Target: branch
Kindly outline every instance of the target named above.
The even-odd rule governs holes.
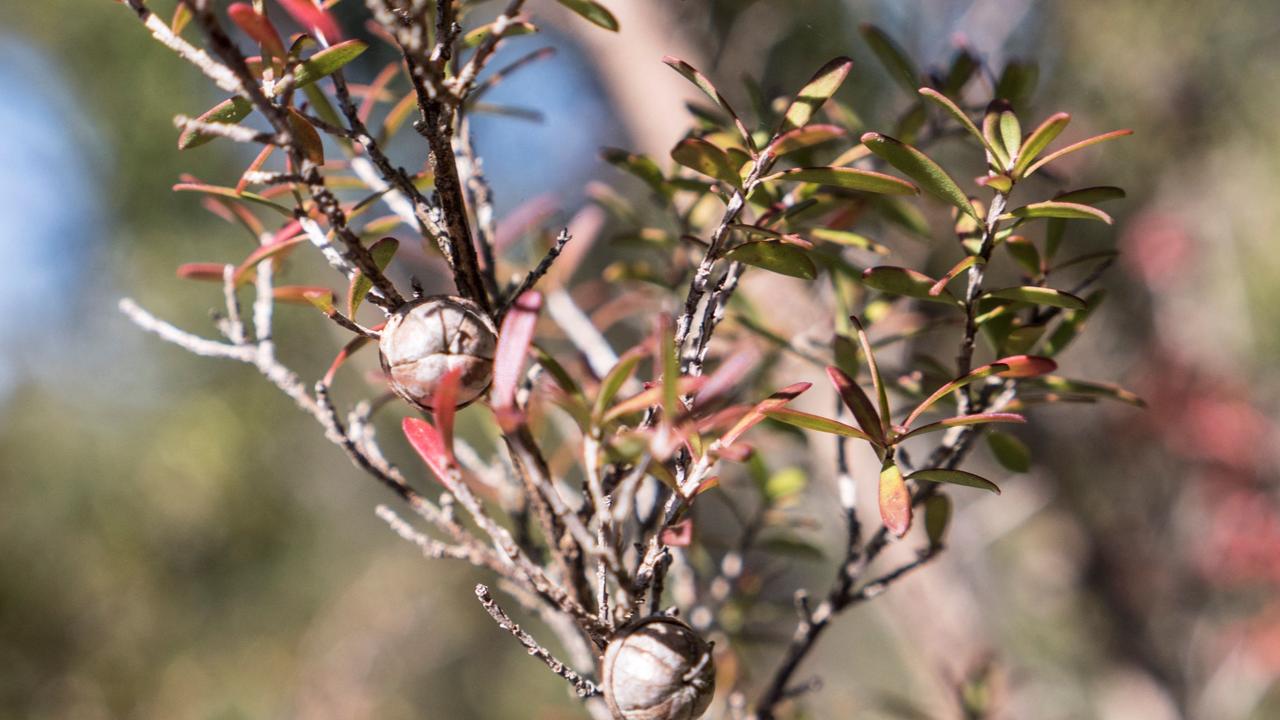
[[[600,694],[599,688],[591,681],[581,676],[557,659],[526,632],[510,619],[492,597],[487,586],[479,583],[475,589],[476,596],[484,608],[500,628],[510,633],[528,650],[529,654],[541,660],[552,672],[570,682],[580,698],[587,698]]]

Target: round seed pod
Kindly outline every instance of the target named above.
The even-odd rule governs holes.
[[[607,645],[603,659],[601,675],[605,699],[614,717],[620,720],[696,720],[706,711],[714,695],[715,671],[710,645],[686,624],[672,617],[656,615],[644,619],[620,631]]]
[[[460,297],[439,295],[420,298],[404,305],[389,319],[381,334],[379,345],[381,363],[392,389],[408,402],[424,410],[432,410],[433,397],[440,379],[453,370],[462,368],[457,400],[458,407],[471,403],[486,390],[491,382],[497,339],[497,330],[488,315],[474,302]]]

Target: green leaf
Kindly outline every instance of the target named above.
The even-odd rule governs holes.
[[[907,477],[912,480],[951,484],[977,488],[1000,494],[1000,489],[996,484],[978,475],[964,471],[938,468],[916,471]]]
[[[671,152],[671,157],[678,163],[702,174],[725,182],[741,190],[742,180],[725,152],[708,141],[697,138],[685,138]]]
[[[1018,61],[1012,61],[1006,65],[997,83],[996,90],[996,97],[1006,100],[1014,107],[1020,109],[1025,109],[1031,95],[1034,91],[1039,77],[1039,68],[1035,63]]]
[[[964,193],[950,176],[930,158],[918,149],[887,136],[873,132],[862,135],[862,142],[874,153],[907,175],[928,192],[958,208],[963,212],[977,219],[981,219]]]
[[[1016,115],[1012,110],[1006,109],[1000,113],[999,126],[1002,144],[1008,154],[1012,158],[1018,156],[1022,143],[1021,126]]]
[[[1057,201],[1043,201],[1018,208],[1006,214],[1004,218],[1032,219],[1039,218],[1052,218],[1076,220],[1092,220],[1112,224],[1112,218],[1106,213],[1090,206],[1078,203]]]
[[[1045,376],[1027,382],[1032,386],[1038,386],[1057,393],[1088,395],[1112,399],[1139,407],[1146,407],[1146,403],[1137,395],[1116,385],[1064,378],[1059,376]]]
[[[664,175],[656,163],[646,155],[629,152],[619,148],[607,147],[602,149],[601,154],[604,160],[614,166],[633,175],[644,182],[656,193],[668,199],[672,196],[672,189],[666,184]]]
[[[855,315],[851,315],[847,318],[853,326],[869,372],[877,398],[881,431],[880,436],[885,439],[891,435],[891,413],[888,401],[887,388],[880,370],[868,335],[860,320]]]
[[[252,110],[252,104],[247,100],[237,96],[224,101],[199,116],[196,120],[205,123],[236,124],[246,118]],[[205,134],[193,129],[184,129],[178,140],[179,149],[187,149],[200,146],[218,137],[217,135]]]
[[[793,426],[820,432],[871,441],[870,437],[865,433],[847,424],[820,416],[784,408],[765,411],[765,415],[770,418]]]
[[[937,281],[914,270],[892,266],[878,266],[864,271],[862,278],[863,284],[873,289],[896,295],[900,295],[922,300],[942,303],[958,307],[964,307],[962,303],[945,288],[936,294],[930,293]]]
[[[940,548],[943,544],[952,514],[952,503],[949,497],[944,494],[935,494],[926,501],[924,509],[926,530],[931,548]]]
[[[462,46],[469,49],[477,47],[492,35],[494,27],[493,22],[476,28],[466,33],[462,40]],[[530,22],[524,21],[515,21],[507,24],[502,36],[504,38],[513,37],[532,34],[538,32],[538,28]]]
[[[963,110],[947,97],[934,89],[925,87],[918,90],[919,94],[944,110],[974,136],[982,144],[990,149],[987,139]]]
[[[1045,305],[1070,309],[1084,309],[1086,305],[1083,300],[1076,296],[1066,292],[1049,288],[1034,286],[1021,286],[994,290],[987,293],[982,297],[1006,299],[1040,305]]]
[[[662,400],[664,421],[673,426],[682,409],[680,402],[680,368],[679,357],[669,316],[663,315],[661,319],[659,351],[660,355],[660,366],[662,370]]]
[[[1091,137],[1058,150],[1037,161],[1026,170],[1023,177],[1032,175],[1040,168],[1066,155],[1103,142],[1128,136],[1133,134],[1133,130],[1123,129]]]
[[[993,156],[994,164],[1002,171],[1009,167],[1011,158],[1003,143],[1003,139],[1000,132],[999,123],[1001,113],[1009,107],[1008,103],[999,99],[990,102],[983,117],[982,132],[987,142],[987,146]]]
[[[777,181],[806,182],[880,194],[901,195],[914,194],[920,192],[915,185],[887,174],[871,171],[845,167],[809,167],[805,168],[794,168],[765,177],[761,181]]]
[[[781,156],[846,136],[847,132],[839,126],[826,124],[818,124],[794,129],[779,135],[768,145],[768,150],[775,156]]]
[[[619,25],[615,16],[605,7],[594,0],[556,0],[562,5],[594,24],[607,30],[614,32],[619,31]]]
[[[825,555],[822,549],[814,544],[801,539],[782,535],[772,535],[760,541],[759,547],[766,552],[798,559],[818,561],[825,559]]]
[[[1031,277],[1039,277],[1043,271],[1041,258],[1039,252],[1034,243],[1022,236],[1016,235],[1007,238],[1004,245],[1011,258]]]
[[[597,419],[602,417],[618,393],[634,373],[637,365],[644,355],[640,350],[633,350],[623,354],[601,382],[600,388],[594,405],[593,414]]]
[[[1029,449],[1021,440],[1010,434],[992,431],[986,435],[986,441],[994,456],[1001,465],[1012,472],[1025,473],[1031,468],[1031,454]]]
[[[1013,176],[1020,179],[1031,164],[1044,150],[1066,127],[1070,123],[1071,116],[1067,113],[1060,112],[1049,117],[1030,134],[1025,141],[1012,170]]]
[[[910,93],[915,93],[918,86],[921,75],[905,51],[885,32],[872,24],[863,24],[859,30],[877,58],[889,73],[890,77]]]
[[[824,103],[836,93],[850,71],[853,61],[846,57],[837,57],[820,68],[810,81],[802,88],[784,114],[783,120],[775,135],[780,135],[806,126]]]
[[[724,255],[727,259],[766,269],[781,274],[807,280],[815,279],[817,271],[815,265],[804,250],[793,245],[764,241],[753,241],[735,247]]]
[[[348,317],[354,319],[358,309],[373,287],[373,282],[362,273],[358,271],[350,280],[348,299]],[[385,271],[398,249],[399,241],[392,237],[383,237],[369,247],[369,251],[379,271]]]
[[[1060,353],[1071,343],[1084,327],[1089,317],[1101,303],[1105,296],[1104,291],[1098,290],[1085,299],[1087,307],[1083,309],[1069,310],[1065,311],[1059,324],[1049,336],[1044,345],[1044,353],[1049,356],[1054,356]]]
[[[966,48],[961,48],[956,52],[941,89],[946,95],[958,95],[979,68],[980,64],[976,57]]]
[[[953,427],[971,425],[995,423],[1025,423],[1025,418],[1020,415],[1009,413],[981,413],[948,418],[916,428],[898,438],[899,442],[915,436],[941,431]]]
[[[708,78],[683,60],[670,56],[665,56],[662,61],[697,87],[722,109],[731,118],[747,146],[753,153],[757,149],[753,136],[729,103]]]
[[[1111,186],[1093,186],[1069,191],[1056,195],[1053,199],[1059,202],[1077,203],[1091,205],[1098,202],[1126,198],[1126,193],[1122,188]]]
[[[853,232],[828,228],[815,228],[809,231],[809,235],[816,239],[836,244],[864,249],[883,255],[889,254],[889,248],[881,244],[877,243],[862,235]]]
[[[295,71],[295,88],[301,88],[316,82],[340,69],[364,52],[368,45],[358,40],[349,40],[319,51],[301,63]]]

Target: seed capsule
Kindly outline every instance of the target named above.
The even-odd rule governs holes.
[[[424,410],[431,410],[434,393],[441,378],[454,369],[463,369],[457,399],[459,407],[470,403],[484,392],[490,384],[497,341],[497,331],[492,321],[477,304],[464,298],[443,295],[420,298],[401,307],[388,321],[381,334],[379,345],[381,363],[392,389],[405,400]]]
[[[707,710],[714,694],[715,680],[711,646],[682,621],[666,616],[651,616],[621,631],[607,646],[602,665],[603,693],[610,709],[617,720],[696,720]]]

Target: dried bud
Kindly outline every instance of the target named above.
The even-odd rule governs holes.
[[[497,331],[492,321],[480,307],[470,300],[452,296],[429,296],[405,304],[390,318],[382,332],[379,345],[381,363],[393,390],[410,403],[429,411],[438,382],[450,371],[462,368],[457,400],[459,406],[470,403],[487,389],[491,381],[497,340]]]
[[[650,616],[619,632],[607,645],[602,666],[603,693],[611,711],[617,720],[695,720],[706,711],[714,694],[715,680],[711,646],[682,621],[666,616]]]

